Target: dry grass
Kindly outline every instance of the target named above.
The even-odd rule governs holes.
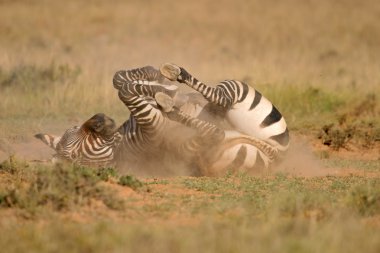
[[[363,1],[359,6],[354,0],[330,1],[235,1],[180,1],[94,1],[90,4],[84,1],[2,1],[0,3],[0,76],[13,75],[23,67],[53,72],[63,66],[72,71],[81,70],[76,79],[53,80],[41,88],[40,80],[27,77],[24,82],[27,90],[0,87],[0,117],[6,121],[28,117],[38,117],[44,125],[62,116],[78,123],[94,113],[102,111],[116,118],[120,122],[125,119],[128,113],[112,86],[112,75],[119,69],[143,66],[149,64],[157,67],[164,62],[170,61],[184,66],[202,80],[211,83],[230,78],[243,80],[260,89],[275,102],[291,123],[303,121],[302,116],[320,112],[318,107],[307,101],[296,103],[310,87],[325,90],[333,95],[327,100],[352,101],[368,93],[378,93],[380,85],[379,57],[380,24],[379,20],[380,6],[376,0]],[[5,124],[22,125],[19,120]],[[301,107],[300,116],[293,113]]]
[[[15,1],[3,3],[1,12],[1,65],[5,67],[16,66],[21,62],[43,65],[53,60],[82,66],[86,75],[101,82],[108,81],[116,69],[150,64],[158,65],[166,61],[172,61],[184,65],[203,79],[214,81],[225,78],[236,77],[243,78],[247,76],[260,83],[286,83],[340,85],[374,86],[379,84],[379,74],[376,68],[379,64],[377,56],[379,52],[378,43],[380,36],[378,18],[380,7],[376,0],[367,0],[357,6],[354,0],[332,1],[298,1],[294,0],[280,1],[246,1],[240,0],[232,4],[228,1],[195,1],[191,2],[151,1],[95,1],[90,4],[80,1]]]
[[[258,83],[298,84],[303,86],[308,84],[350,88],[376,87],[380,84],[380,75],[377,69],[380,51],[377,43],[380,38],[380,26],[379,22],[380,4],[375,0],[362,1],[359,6],[355,0],[325,1],[309,0],[263,1],[213,1],[209,0],[193,1],[94,1],[89,4],[84,1],[2,1],[1,16],[1,65],[6,68],[24,63],[43,65],[53,60],[81,66],[86,77],[92,82],[96,80],[100,83],[109,84],[114,71],[124,67],[129,68],[147,64],[158,65],[167,61],[172,61],[187,67],[201,78],[210,81],[214,81],[226,78],[249,78]]]

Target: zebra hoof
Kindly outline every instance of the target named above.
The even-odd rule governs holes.
[[[180,67],[177,66],[177,65],[170,63],[166,63],[162,65],[161,64],[160,70],[161,74],[168,79],[172,81],[176,81],[181,73]]]
[[[172,109],[174,105],[174,101],[171,97],[166,94],[161,92],[157,92],[155,95],[155,99],[158,105],[160,105],[163,111],[166,112],[170,112]]]

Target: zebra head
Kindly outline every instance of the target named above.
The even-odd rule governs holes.
[[[81,127],[83,130],[95,133],[100,136],[106,138],[113,136],[117,130],[116,125],[114,120],[103,113],[97,113],[84,123]]]
[[[104,165],[109,164],[113,161],[114,153],[114,149],[118,147],[122,138],[122,137],[117,128],[114,120],[102,113],[98,113],[93,116],[82,124],[80,127],[76,126],[67,129],[61,137],[57,137],[49,134],[38,134],[34,136],[39,139],[56,151],[56,157],[60,160],[64,160],[78,163],[84,165]]]

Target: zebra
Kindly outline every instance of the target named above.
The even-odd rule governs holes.
[[[226,140],[225,144],[230,143],[221,149],[225,151],[224,158],[219,160],[225,163],[228,159],[233,161],[239,155],[241,160],[244,160],[245,167],[263,167],[267,168],[273,162],[284,155],[289,146],[289,133],[287,125],[283,116],[273,104],[258,91],[252,87],[242,82],[235,80],[227,80],[220,83],[215,87],[211,87],[199,81],[183,68],[171,63],[165,63],[160,68],[161,74],[170,80],[185,84],[200,93],[208,102],[201,110],[193,111],[190,116],[209,119],[210,113],[214,121],[217,116],[226,120],[232,127],[233,131],[226,131]],[[244,139],[252,141],[252,137],[257,144],[253,145],[244,145]],[[267,152],[262,152],[264,148]]]
[[[59,137],[47,134],[37,134],[36,137],[58,152],[55,159],[69,161],[83,165],[96,166],[118,165],[117,153],[130,157],[135,158],[136,153],[132,155],[131,150],[120,145],[122,137],[125,137],[124,142],[134,142],[123,132],[131,122],[131,118],[123,124],[115,131],[114,120],[103,114],[96,114],[80,127],[75,126],[67,130],[62,137]],[[193,175],[219,175],[225,172],[225,166],[215,166],[215,161],[222,159],[226,148],[237,143],[244,143],[256,148],[259,147],[265,152],[265,145],[268,145],[250,137],[239,136],[238,138],[226,138],[224,131],[212,123],[195,118],[181,111],[176,106],[172,98],[164,93],[158,92],[155,96],[157,105],[165,112],[164,116],[171,121],[175,122],[195,130],[197,134],[167,151],[175,154],[178,160],[184,160],[188,162],[196,161],[201,171]],[[136,157],[146,164],[145,160],[150,154],[145,150]],[[231,164],[227,164],[227,167],[234,168],[240,165],[235,161]],[[163,156],[163,151],[158,152],[159,147],[155,147],[153,151]],[[129,160],[128,166],[131,166],[137,160]],[[220,170],[216,174],[216,167]],[[98,144],[103,142],[103,146]]]
[[[119,97],[130,111],[130,117],[115,131],[114,120],[103,114],[98,114],[94,116],[80,127],[75,127],[68,129],[62,137],[59,137],[48,134],[38,134],[34,136],[41,140],[57,152],[56,157],[61,160],[65,160],[84,165],[88,165],[103,166],[111,164],[119,165],[125,163],[129,166],[133,166],[140,161],[146,162],[150,157],[154,162],[163,154],[168,153],[164,151],[167,144],[164,132],[171,123],[162,107],[156,102],[156,98],[169,97],[165,101],[161,99],[161,103],[175,103],[170,99],[176,95],[178,87],[171,84],[167,85],[163,84],[164,78],[159,71],[150,66],[128,70],[122,70],[115,73],[113,80],[114,87],[118,90]],[[105,125],[97,130],[97,120],[101,120]],[[99,132],[101,130],[107,130],[107,133]],[[100,147],[93,147],[99,143]],[[157,154],[157,150],[161,150],[160,154]]]
[[[258,147],[270,149],[269,145],[249,136],[225,136],[225,132],[211,122],[204,119],[197,119],[193,111],[203,107],[197,102],[196,95],[190,93],[183,99],[178,92],[178,85],[164,84],[165,75],[151,66],[140,68],[129,70],[122,70],[115,73],[113,80],[113,85],[118,91],[119,98],[127,106],[131,113],[129,120],[124,125],[123,138],[118,151],[118,160],[125,161],[129,164],[135,164],[142,160],[145,168],[148,159],[152,161],[155,167],[161,157],[167,154],[176,156],[175,161],[183,160],[198,167],[200,171],[193,174],[200,175],[214,175],[213,171],[218,170],[220,175],[227,169],[221,164],[217,164],[220,159],[224,161],[226,154],[222,148],[232,148],[232,143],[241,142],[248,144],[248,148],[257,151]],[[179,123],[173,127],[183,129],[179,125],[183,125],[196,131],[194,135],[174,143],[170,141],[173,122]],[[263,155],[266,159],[270,159],[271,155]],[[248,164],[253,166],[252,162]],[[209,148],[213,146],[217,148]]]
[[[114,159],[115,151],[121,140],[121,135],[118,129],[116,129],[115,121],[111,118],[102,113],[97,113],[85,122],[80,127],[75,126],[66,130],[62,137],[53,135],[40,133],[34,136],[39,139],[56,151],[56,155],[54,157],[54,161],[67,161],[80,164],[81,165],[101,167],[111,165],[114,163]]]
[[[168,118],[197,131],[196,135],[180,145],[177,149],[177,153],[180,157],[187,156],[187,159],[195,161],[200,170],[198,175],[207,176],[218,176],[223,175],[229,170],[233,172],[240,170],[246,172],[256,172],[261,169],[266,164],[255,164],[259,155],[264,157],[268,163],[274,160],[277,153],[277,150],[267,143],[254,137],[245,135],[234,131],[224,131],[219,127],[212,123],[192,116],[181,111],[174,106],[167,114]],[[253,156],[246,160],[248,150]],[[167,103],[171,106],[175,103]],[[251,170],[256,168],[256,171]]]
[[[195,162],[201,169],[200,175],[219,175],[224,173],[228,167],[253,167],[258,164],[265,167],[274,159],[277,150],[261,139],[236,131],[224,131],[212,123],[196,117],[201,115],[200,111],[210,111],[208,107],[198,103],[197,94],[191,94],[184,97],[188,99],[188,102],[178,101],[177,85],[163,85],[164,79],[168,77],[167,70],[171,68],[163,66],[159,71],[150,66],[129,70],[116,71],[113,80],[114,87],[118,90],[120,100],[127,106],[131,113],[130,118],[116,131],[122,138],[117,145],[113,145],[113,160],[127,160],[129,165],[140,160],[145,160],[153,154],[160,156],[165,154],[165,152],[176,153],[177,158]],[[196,130],[196,135],[175,146],[170,147],[167,151],[162,149],[170,134],[167,127],[176,122]],[[81,160],[83,156],[77,159],[75,154],[71,159]]]
[[[140,127],[140,132],[136,131],[125,131],[127,136],[134,132],[137,139],[131,143],[128,138],[123,142],[126,146],[129,154],[139,146],[143,146],[139,152],[152,148],[154,153],[161,143],[167,139],[170,133],[167,129],[171,122],[166,119],[174,120],[168,116],[174,104],[178,104],[176,100],[179,88],[175,85],[162,85],[164,78],[174,81],[184,82],[202,94],[211,103],[203,104],[192,101],[198,95],[188,94],[188,102],[178,105],[182,117],[175,117],[182,125],[189,126],[197,131],[197,135],[185,142],[189,145],[180,145],[181,147],[172,147],[169,152],[179,148],[182,152],[176,152],[181,157],[198,157],[198,165],[203,175],[222,174],[232,165],[247,170],[257,170],[261,168],[266,168],[278,157],[278,153],[286,151],[289,145],[289,136],[287,126],[283,117],[272,103],[251,87],[239,81],[225,81],[215,89],[200,83],[183,69],[173,64],[163,64],[159,71],[150,66],[136,69],[116,72],[113,81],[114,87],[119,90],[119,97],[132,113],[131,120],[136,120],[135,127]],[[207,124],[213,123],[204,115],[208,113],[213,116],[217,114],[228,121],[235,131],[224,131],[221,139],[218,127],[211,127]],[[167,96],[166,101],[171,101],[168,109],[159,102],[158,95]],[[207,131],[208,138],[201,133],[206,127],[215,131]],[[211,139],[218,140],[214,146],[207,141]],[[189,125],[185,122],[199,121],[195,124]],[[151,103],[148,98],[155,98],[155,103]],[[239,118],[239,114],[244,114],[245,119]],[[126,154],[125,148],[121,148],[122,154]],[[247,103],[250,103],[249,109],[245,108]],[[143,122],[145,128],[141,128]],[[131,148],[132,143],[136,146]],[[187,117],[187,121],[182,119]]]

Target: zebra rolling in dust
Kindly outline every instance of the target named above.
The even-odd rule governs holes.
[[[234,169],[242,169],[245,171],[258,170],[263,167],[266,168],[279,157],[282,157],[289,147],[289,134],[286,122],[281,114],[273,104],[255,89],[242,82],[234,80],[227,80],[220,83],[215,87],[211,87],[199,81],[190,74],[183,68],[171,63],[165,63],[160,68],[161,74],[170,80],[183,83],[200,93],[209,103],[203,106],[202,110],[194,111],[189,116],[203,118],[206,113],[208,119],[214,117],[213,121],[217,120],[217,115],[219,119],[226,120],[231,126],[234,131],[225,131],[226,137],[206,160],[206,164],[202,166],[205,174],[224,174],[227,168]]]
[[[113,127],[106,127],[109,135],[93,135],[94,128],[85,128],[88,136],[96,136],[96,138],[84,138],[82,134],[79,142],[77,134],[71,139],[82,145],[68,145],[69,142],[62,143],[70,133],[69,129],[60,140],[43,134],[36,135],[48,145],[54,140],[57,153],[59,158],[83,164],[96,164],[105,165],[121,161],[126,162],[127,166],[132,166],[140,161],[146,161],[149,157],[153,161],[166,152],[173,154],[178,160],[185,160],[199,167],[198,175],[223,175],[228,169],[248,171],[256,170],[267,167],[276,157],[279,150],[286,150],[288,143],[283,145],[288,133],[282,116],[280,121],[285,128],[282,134],[273,135],[266,139],[262,137],[264,133],[252,134],[247,131],[242,131],[239,126],[244,126],[245,122],[240,122],[231,111],[239,109],[238,104],[249,99],[249,94],[256,91],[245,85],[236,81],[231,82],[244,88],[240,90],[234,89],[235,93],[229,92],[227,96],[218,90],[211,95],[211,91],[204,92],[205,88],[200,88],[199,82],[182,69],[172,64],[164,64],[159,71],[150,66],[126,71],[118,71],[114,77],[114,86],[119,92],[119,97],[131,112],[130,118],[116,130],[109,130]],[[187,94],[188,101],[178,105],[175,100],[178,87],[174,85],[164,85],[162,80],[166,78],[185,83],[194,88],[211,101],[205,105],[191,100],[199,94]],[[178,123],[174,127],[185,126],[195,130],[195,135],[173,144],[167,141],[173,122]],[[211,122],[201,119],[207,114],[212,117],[217,116],[212,105],[219,107],[217,111],[222,111],[225,117],[233,127],[238,127],[239,131],[226,131],[222,130]],[[264,128],[276,123],[267,115]],[[256,106],[268,100],[263,99],[259,100],[255,96]],[[265,105],[273,105],[268,101]],[[112,135],[113,141],[108,141]],[[88,124],[84,123],[79,129]],[[99,141],[105,145],[98,145]],[[251,119],[250,123],[257,122]]]

